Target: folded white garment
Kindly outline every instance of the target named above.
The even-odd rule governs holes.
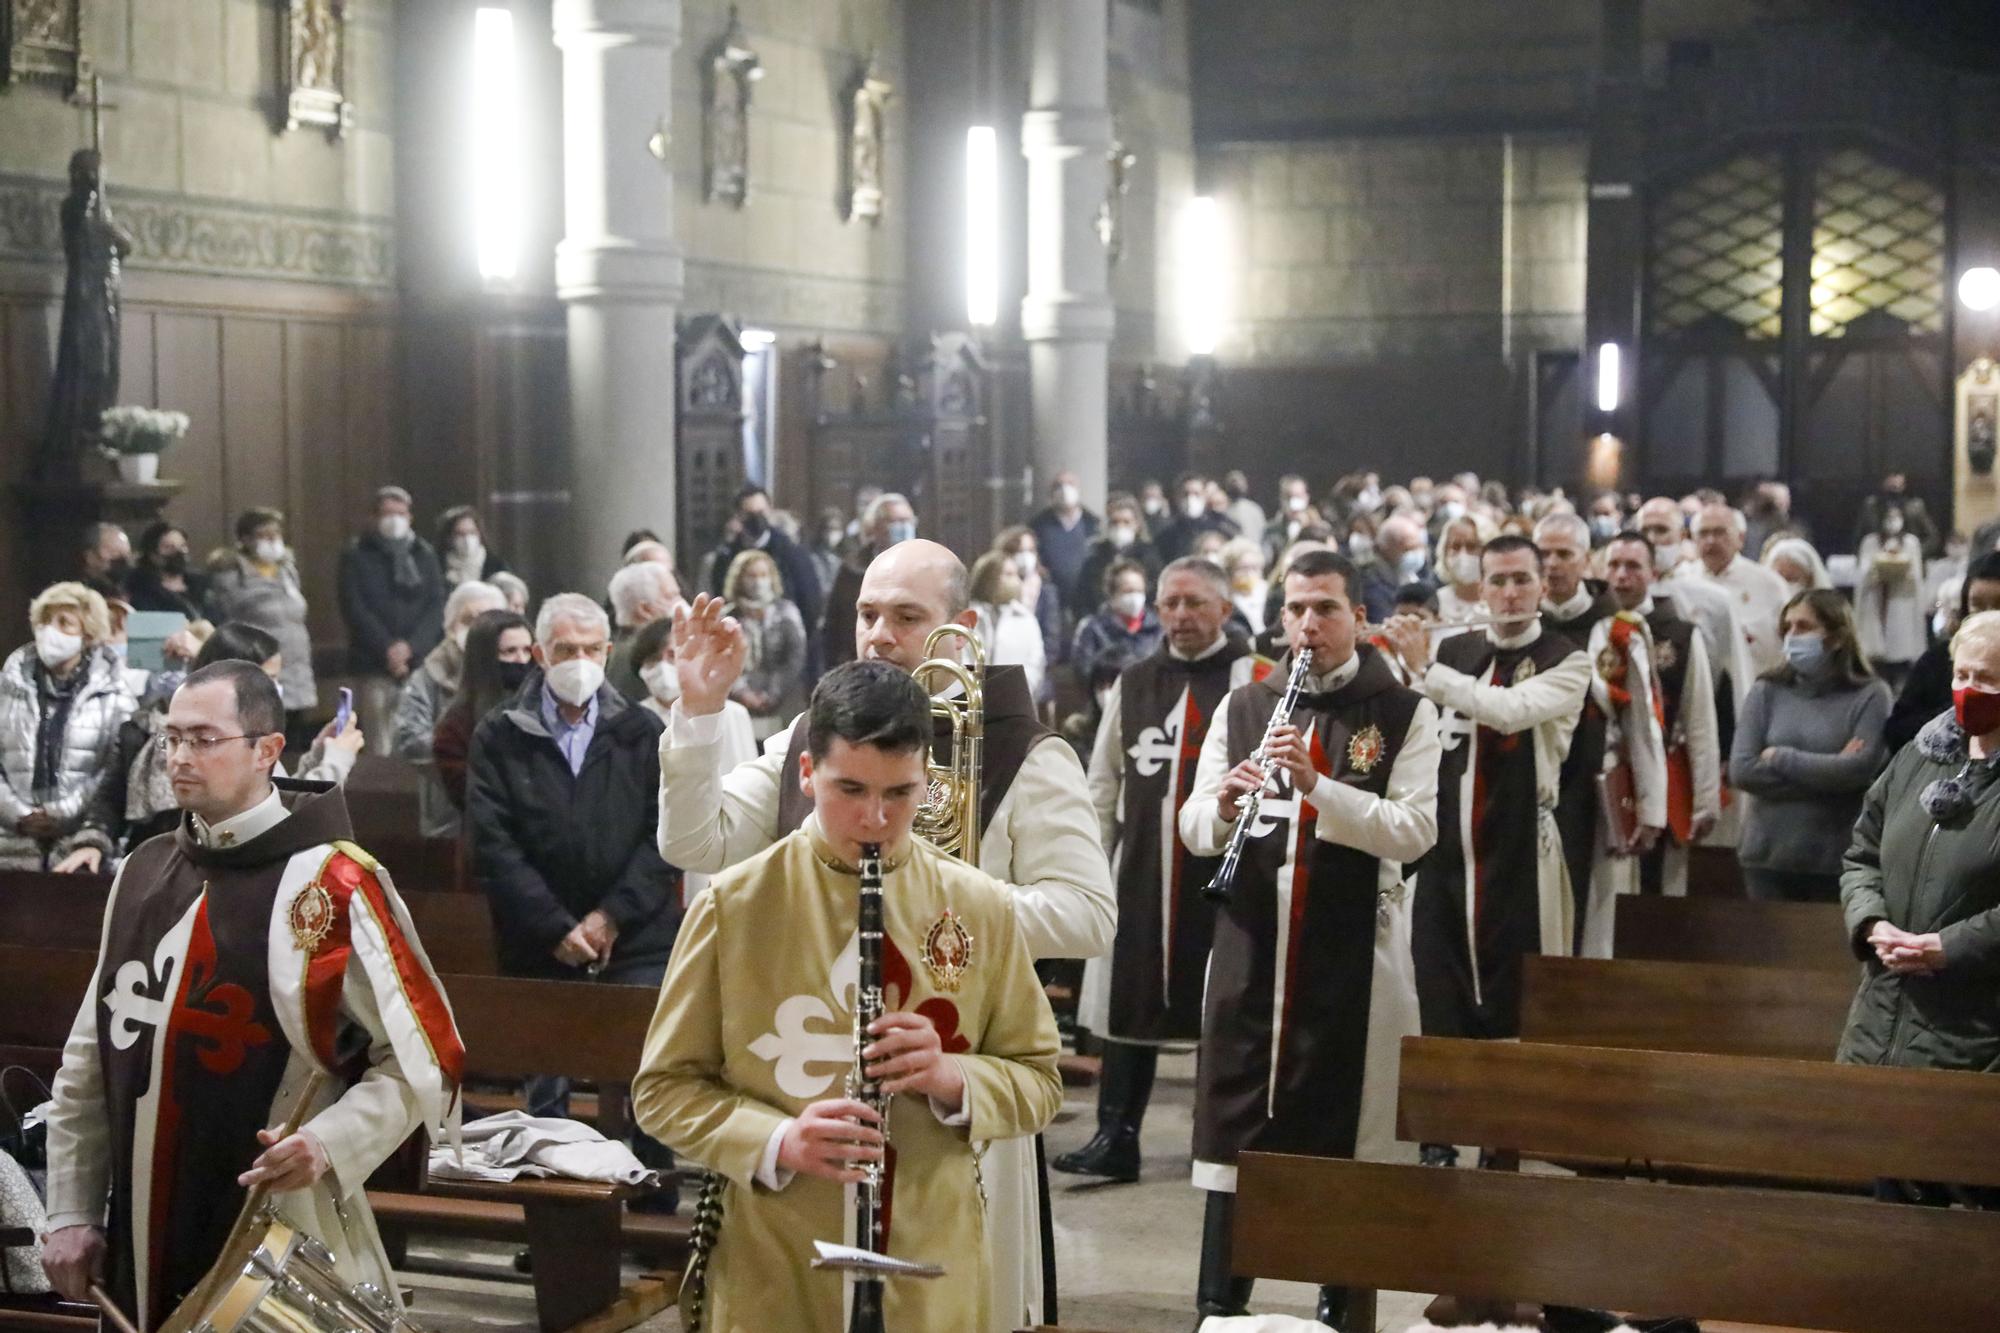
[[[624,1143],[606,1139],[592,1127],[571,1119],[532,1117],[521,1111],[508,1111],[465,1123],[461,1132],[462,1153],[445,1146],[431,1149],[428,1172],[436,1179],[505,1182],[524,1177],[556,1176],[638,1186],[658,1184],[658,1173],[643,1166]]]

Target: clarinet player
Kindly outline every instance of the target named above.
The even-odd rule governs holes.
[[[1209,857],[1225,850],[1251,792],[1265,791],[1246,837],[1234,886],[1217,915],[1204,1006],[1196,1096],[1193,1183],[1208,1194],[1196,1303],[1202,1316],[1245,1314],[1251,1283],[1231,1275],[1230,1241],[1237,1154],[1250,1150],[1413,1162],[1415,1149],[1395,1143],[1394,1108],[1401,1038],[1419,1031],[1406,872],[1435,842],[1439,744],[1436,706],[1399,683],[1379,650],[1362,641],[1366,619],[1354,566],[1343,555],[1323,550],[1300,554],[1285,576],[1282,620],[1288,669],[1230,692],[1204,741],[1192,793],[1180,813],[1179,832],[1190,853]],[[1344,1333],[1375,1329],[1373,1292],[1321,1288],[1318,1318]],[[1313,658],[1290,717],[1276,717],[1290,674],[1290,658],[1308,650]],[[1261,741],[1267,763],[1253,761]]]
[[[912,836],[932,730],[928,695],[908,673],[885,661],[847,663],[821,679],[809,707],[798,781],[812,808],[801,828],[716,877],[687,910],[632,1091],[639,1123],[652,1135],[724,1177],[718,1237],[706,1257],[702,1328],[712,1333],[788,1330],[837,1333],[848,1326],[843,1274],[810,1268],[815,1240],[861,1245],[843,1191],[881,1163],[892,1202],[877,1250],[893,1258],[943,1266],[942,1278],[887,1280],[881,1325],[892,1333],[990,1327],[990,1256],[972,1144],[1038,1133],[1061,1105],[1057,1031],[1006,886]],[[856,1057],[849,1029],[859,976],[860,856],[868,843],[881,848],[883,1016],[870,1025],[859,1059],[888,1102],[886,1118],[842,1088]]]

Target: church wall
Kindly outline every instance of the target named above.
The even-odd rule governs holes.
[[[1117,135],[1136,157],[1122,203],[1123,243],[1119,260],[1109,271],[1117,321],[1111,355],[1115,364],[1185,360],[1186,351],[1178,298],[1183,254],[1179,234],[1186,203],[1196,192],[1187,0],[1167,0],[1156,8],[1115,1],[1111,6],[1109,96]]]

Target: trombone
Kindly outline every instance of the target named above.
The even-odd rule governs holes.
[[[984,725],[984,650],[975,632],[963,626],[948,622],[931,631],[923,644],[924,659],[912,674],[927,691],[932,691],[930,676],[940,673],[961,687],[957,695],[931,693],[932,717],[946,721],[950,728],[950,744],[945,761],[928,760],[928,789],[914,821],[914,831],[940,850],[974,866],[979,864]],[[956,636],[970,649],[971,666],[938,652],[940,643]]]

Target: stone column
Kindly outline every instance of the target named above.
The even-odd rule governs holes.
[[[571,470],[567,557],[564,563],[577,588],[596,596],[617,562],[617,544],[633,527],[652,527],[672,548],[675,507],[675,349],[677,304],[683,292],[683,259],[673,237],[673,182],[665,161],[672,58],[681,36],[681,0],[554,0],[552,30],[563,57],[565,236],[556,248],[556,291],[567,307]]]
[[[1034,466],[1037,490],[1043,492],[1054,473],[1067,467],[1077,473],[1086,505],[1101,510],[1107,485],[1108,347],[1114,329],[1114,308],[1109,295],[1106,255],[1094,225],[1107,185],[1106,154],[1113,138],[1107,100],[1107,0],[1031,0],[1030,105],[1023,119],[1022,146],[1027,162],[1027,294],[1022,303],[1022,334],[1029,344]]]

